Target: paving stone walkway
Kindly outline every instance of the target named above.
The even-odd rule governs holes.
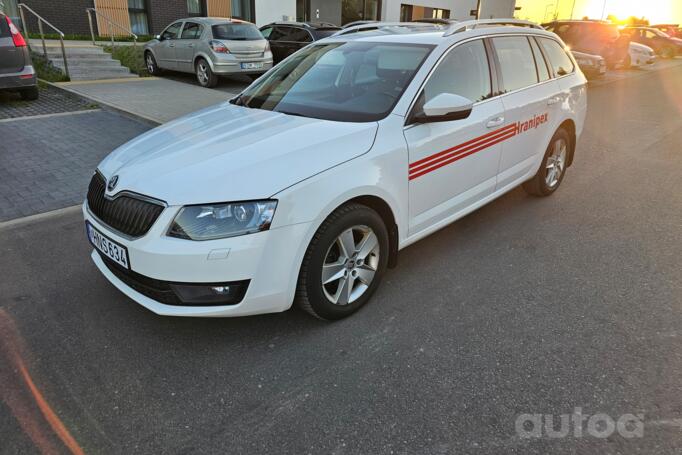
[[[97,104],[59,89],[48,86],[40,87],[40,96],[38,100],[32,101],[23,101],[18,93],[14,92],[4,92],[0,91],[0,119],[5,119],[77,111],[98,108]]]

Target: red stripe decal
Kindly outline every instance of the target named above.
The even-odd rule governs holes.
[[[410,168],[418,166],[426,162],[430,161],[443,155],[456,150],[467,146],[476,142],[484,140],[501,133],[513,129],[517,126],[512,124],[471,140],[435,154],[419,160],[415,162],[410,164]]]
[[[477,139],[472,140],[423,159],[411,164],[409,169],[410,173],[418,172],[439,162],[468,151],[488,143],[494,143],[499,137],[504,136],[512,132],[512,128],[505,128],[495,131],[494,135],[488,134]]]
[[[506,133],[495,138],[495,139],[464,150],[459,153],[437,161],[428,166],[419,169],[421,170],[411,171],[409,175],[409,180],[412,180],[447,165],[473,154],[495,145],[515,136],[517,131],[513,129]]]

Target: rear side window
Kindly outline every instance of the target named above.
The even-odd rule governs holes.
[[[215,39],[244,41],[255,40],[262,40],[263,36],[260,31],[255,25],[248,23],[227,23],[223,24],[212,25],[212,32]]]
[[[182,32],[181,39],[197,39],[201,37],[202,31],[202,26],[196,23],[187,22],[184,27]]]
[[[281,39],[285,41],[300,42],[312,42],[312,38],[309,32],[303,29],[295,28],[291,28],[289,34],[285,37]]]
[[[535,60],[528,39],[524,36],[515,36],[511,37],[503,37],[493,38],[492,40],[498,59],[502,76],[504,91],[508,92],[524,88],[532,85],[538,82],[537,70],[535,64]]]
[[[574,65],[567,53],[557,41],[547,38],[537,38],[549,59],[550,65],[552,66],[554,73],[558,76],[563,76],[572,73],[574,70]]]
[[[481,101],[488,98],[492,95],[491,80],[486,50],[482,40],[477,40],[459,46],[452,50],[440,63],[431,76],[424,89],[424,102],[428,101],[441,93],[449,93],[462,96],[474,102]]]
[[[530,38],[531,47],[532,49],[538,71],[538,77],[540,82],[546,81],[551,78],[546,62],[538,45],[534,38]]]

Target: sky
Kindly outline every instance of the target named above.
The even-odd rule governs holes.
[[[682,0],[517,0],[516,5],[522,9],[516,14],[517,17],[542,22],[551,20],[557,11],[559,19],[569,19],[573,8],[573,17],[577,19],[587,16],[593,19],[601,19],[604,10],[603,18],[610,14],[614,15],[619,18],[626,18],[630,16],[645,17],[650,20],[651,24],[662,23],[682,23]]]

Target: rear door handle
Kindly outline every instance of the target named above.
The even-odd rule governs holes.
[[[499,126],[503,124],[505,120],[504,117],[500,116],[492,119],[487,122],[486,127],[489,128],[493,128]]]

